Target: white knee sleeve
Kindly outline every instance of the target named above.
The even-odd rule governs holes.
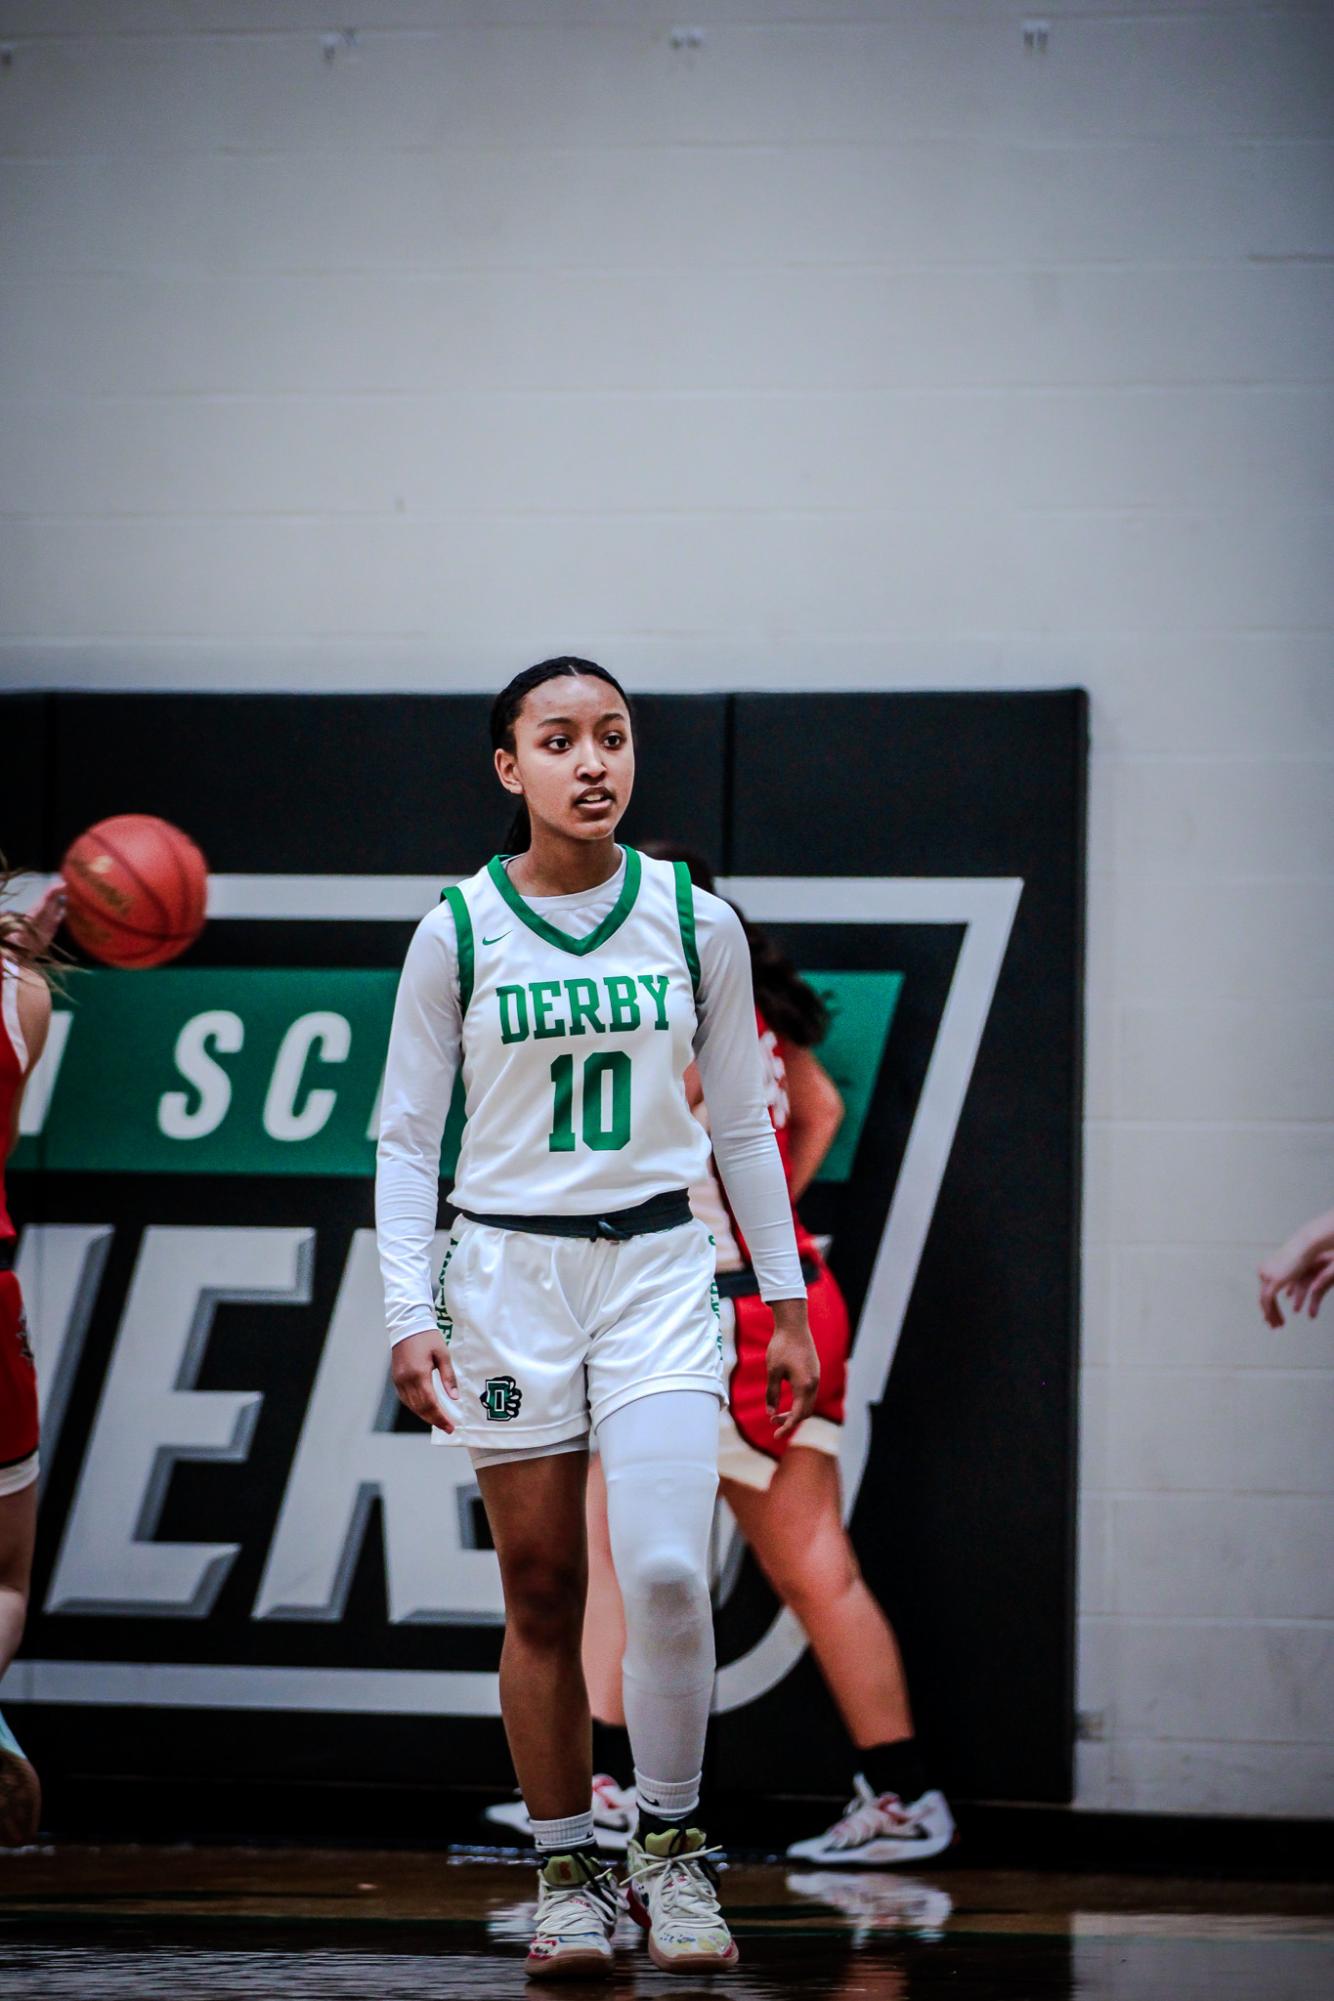
[[[648,1395],[615,1412],[598,1427],[606,1483],[610,1543],[625,1610],[626,1633],[623,1678],[626,1718],[637,1771],[668,1781],[687,1781],[700,1773],[715,1664],[712,1617],[708,1588],[708,1548],[717,1485],[718,1403],[708,1392],[685,1390]]]

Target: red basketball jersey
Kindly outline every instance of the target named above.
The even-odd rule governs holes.
[[[22,1087],[27,1066],[27,1052],[19,1017],[19,969],[13,961],[0,956],[0,1240],[13,1239],[17,1233],[8,1212],[5,1193],[4,1164],[13,1120],[14,1106]]]
[[[729,1379],[729,1408],[736,1427],[747,1443],[770,1459],[782,1459],[792,1440],[776,1441],[767,1412],[767,1349],[774,1327],[772,1309],[759,1298],[743,1296],[735,1301],[735,1361]],[[846,1306],[835,1279],[793,1204],[793,1220],[800,1256],[817,1270],[808,1287],[809,1324],[820,1362],[820,1384],[814,1415],[839,1426],[843,1423],[850,1334]],[[790,1131],[784,1040],[768,1025],[757,1006],[756,1015],[768,1104],[791,1196]],[[791,1407],[791,1389],[785,1385],[780,1400],[780,1411]],[[732,1218],[733,1231],[744,1258],[749,1261],[740,1232]]]
[[[790,1197],[792,1177],[789,1124],[790,1106],[788,1095],[784,1040],[768,1024],[757,1004],[755,1011],[768,1108],[775,1132]],[[800,1219],[794,1204],[792,1214],[799,1252],[804,1260],[817,1256],[814,1241]],[[733,1218],[734,1233],[743,1257],[748,1265],[750,1258],[740,1231]]]

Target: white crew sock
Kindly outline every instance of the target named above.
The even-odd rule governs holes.
[[[674,1782],[655,1780],[635,1770],[635,1784],[640,1807],[658,1819],[669,1822],[683,1822],[698,1809],[702,1774],[697,1773],[693,1779]]]
[[[582,1813],[562,1818],[547,1820],[529,1819],[538,1853],[545,1855],[569,1853],[580,1848],[591,1846],[594,1841],[593,1815],[591,1808]]]

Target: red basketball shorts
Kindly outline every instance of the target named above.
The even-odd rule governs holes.
[[[27,1335],[21,1290],[13,1272],[0,1272],[0,1496],[20,1491],[37,1479],[39,1428],[37,1384],[32,1352]]]
[[[814,1411],[786,1440],[776,1440],[766,1411],[767,1351],[773,1331],[773,1311],[756,1295],[723,1302],[724,1357],[730,1400],[722,1419],[719,1475],[762,1490],[768,1487],[778,1462],[795,1444],[837,1455],[843,1419],[850,1331],[846,1305],[834,1276],[821,1260],[819,1274],[807,1289],[810,1327],[820,1364],[820,1386]],[[790,1405],[790,1393],[785,1387],[781,1408]]]

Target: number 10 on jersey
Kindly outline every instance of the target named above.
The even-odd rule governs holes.
[[[580,1128],[585,1146],[598,1151],[621,1150],[630,1139],[631,1099],[631,1060],[623,1050],[589,1055],[583,1062],[580,1080]],[[548,1148],[555,1153],[576,1150],[575,1110],[575,1057],[563,1053],[552,1062],[550,1072],[554,1088],[554,1113]]]

